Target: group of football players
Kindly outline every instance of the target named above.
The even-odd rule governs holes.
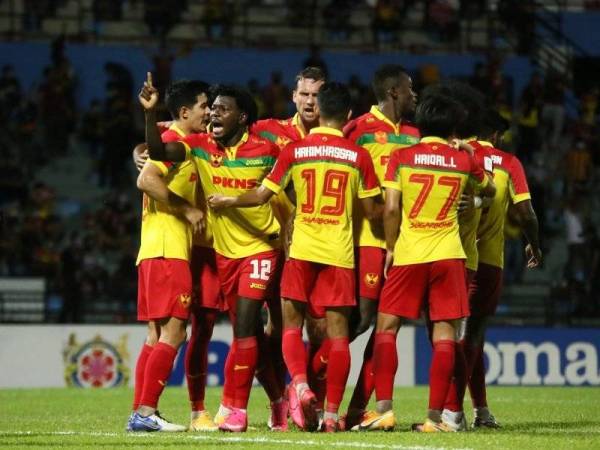
[[[138,98],[145,112],[146,141],[133,151],[139,168],[138,187],[144,193],[141,244],[138,260],[138,320],[148,322],[148,335],[136,363],[133,408],[126,428],[130,431],[247,431],[247,406],[254,376],[259,380],[271,402],[270,430],[286,431],[289,419],[306,431],[391,430],[397,425],[392,404],[394,379],[398,366],[396,339],[403,319],[426,318],[433,352],[430,371],[429,407],[424,422],[412,426],[419,432],[452,432],[468,430],[462,402],[468,385],[474,408],[473,427],[499,427],[487,406],[483,349],[486,322],[495,312],[502,286],[504,223],[508,208],[514,208],[527,241],[528,267],[541,263],[538,227],[522,165],[516,157],[499,149],[506,126],[502,118],[486,104],[483,95],[464,83],[448,82],[425,89],[417,103],[410,76],[400,65],[384,65],[374,73],[372,85],[377,102],[368,113],[351,120],[351,96],[345,84],[327,81],[321,69],[309,67],[297,74],[293,98],[298,113],[286,120],[257,120],[257,106],[248,91],[231,85],[210,86],[200,81],[176,81],[167,89],[164,102],[174,121],[157,124],[158,93],[149,74]],[[214,419],[204,406],[208,347],[218,312],[226,311],[233,327],[233,342],[226,361],[221,402]],[[185,341],[189,316],[192,330],[184,358],[191,409],[190,427],[170,423],[156,409],[180,345]],[[359,377],[346,414],[338,415],[350,369],[350,341],[371,329]],[[366,410],[374,391],[377,409]],[[261,316],[265,306],[269,312],[266,327]]]

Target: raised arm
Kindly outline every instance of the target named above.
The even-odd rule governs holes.
[[[159,95],[157,89],[153,87],[152,80],[152,75],[148,71],[146,80],[138,98],[145,112],[145,134],[149,157],[152,159],[160,161],[184,161],[186,156],[185,146],[179,142],[174,142],[166,144],[162,142],[159,129],[157,125],[156,106],[158,102]]]

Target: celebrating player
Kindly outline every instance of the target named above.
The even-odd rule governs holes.
[[[419,144],[392,153],[385,175],[386,199],[384,218],[386,249],[385,272],[387,279],[382,292],[378,312],[374,351],[374,368],[377,404],[376,410],[367,413],[358,430],[390,430],[396,426],[392,403],[394,378],[398,363],[396,345],[396,337],[403,318],[415,319],[420,316],[423,300],[427,298],[430,321],[434,322],[433,333],[433,355],[430,372],[429,416],[419,431],[446,431],[441,420],[441,414],[454,369],[455,339],[457,321],[468,314],[464,261],[465,256],[459,236],[457,213],[457,200],[470,180],[480,187],[484,195],[493,195],[496,190],[469,152],[456,150],[448,142],[456,136],[456,127],[465,116],[462,106],[451,98],[438,93],[422,100],[416,110],[416,124],[424,137]]]
[[[196,229],[203,216],[202,212],[192,207],[196,202],[196,187],[197,175],[195,166],[189,161],[178,165],[148,160],[139,176],[138,185],[144,192],[141,244],[138,260],[139,281],[138,290],[138,320],[148,321],[148,335],[137,362],[133,410],[126,428],[130,431],[185,431],[185,427],[167,422],[156,410],[159,398],[170,375],[178,347],[185,341],[186,333],[185,329],[190,307],[192,286],[189,264],[193,230],[179,214],[183,212]],[[190,133],[203,130],[208,111],[207,95],[208,85],[204,82],[182,81],[172,85],[167,92],[166,102],[174,120],[172,127],[161,135],[164,142],[176,141]]]
[[[227,362],[223,405],[227,410],[227,416],[219,428],[225,431],[245,431],[247,427],[247,405],[258,357],[257,335],[262,332],[260,313],[263,302],[269,295],[279,254],[279,227],[270,205],[266,204],[252,208],[209,213],[209,221],[213,230],[218,272],[222,291],[229,307],[234,329],[234,341]],[[206,196],[217,193],[236,195],[254,187],[270,170],[278,153],[276,146],[261,138],[248,134],[248,128],[256,119],[256,106],[248,93],[235,87],[222,86],[217,88],[211,110],[211,135],[199,134],[189,135],[180,142],[163,144],[158,137],[154,108],[158,95],[154,87],[146,85],[143,105],[146,111],[146,136],[150,157],[160,160],[181,161],[192,159],[197,166],[202,188]],[[281,392],[271,396],[274,427],[285,427],[287,423],[287,408]]]
[[[513,204],[528,243],[525,249],[527,256],[527,268],[535,268],[541,263],[542,255],[538,238],[538,221],[533,208],[524,170],[517,157],[498,149],[501,136],[506,129],[504,121],[496,111],[490,110],[486,113],[481,135],[484,140],[480,144],[486,147],[494,163],[493,171],[497,192],[490,206],[483,212],[479,226],[477,247],[479,254],[478,268],[470,287],[470,306],[471,314],[467,321],[464,350],[467,362],[467,373],[469,381],[469,388],[475,412],[473,427],[498,428],[498,423],[488,409],[485,384],[485,370],[483,360],[483,347],[487,322],[495,313],[501,295],[504,258],[504,226],[509,205]]]
[[[343,138],[342,129],[350,116],[351,99],[346,87],[338,83],[324,83],[319,92],[320,127],[313,128],[307,137],[284,148],[273,170],[258,189],[238,197],[212,196],[208,203],[215,208],[232,207],[246,207],[267,202],[269,198],[292,183],[298,203],[289,260],[285,263],[281,287],[284,326],[283,347],[284,357],[293,380],[289,388],[290,410],[293,420],[303,429],[314,430],[318,425],[315,396],[307,384],[306,354],[302,340],[302,329],[306,311],[316,307],[325,308],[327,332],[331,345],[329,357],[336,362],[327,367],[327,402],[324,419],[324,430],[332,432],[338,429],[338,411],[343,395],[350,367],[348,319],[351,307],[355,304],[354,293],[354,264],[352,211],[355,199],[360,198],[366,217],[373,219],[382,212],[374,200],[380,193],[371,158],[365,150]]]
[[[383,182],[389,156],[393,149],[405,147],[417,143],[419,139],[419,133],[416,127],[405,121],[406,116],[413,113],[416,103],[416,95],[412,89],[412,80],[402,66],[392,64],[382,66],[375,72],[372,85],[378,104],[372,106],[369,112],[350,122],[345,128],[344,133],[352,142],[363,147],[370,153],[379,182]],[[358,336],[368,329],[376,315],[379,298],[383,281],[383,272],[385,243],[382,224],[370,221],[365,218],[358,204],[354,216],[356,271],[359,302],[358,308],[353,311],[351,323],[351,336]],[[364,352],[363,365],[344,422],[345,429],[349,429],[361,422],[370,397],[374,389],[372,366],[373,341],[375,332],[373,331]]]

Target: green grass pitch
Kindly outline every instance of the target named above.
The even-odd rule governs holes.
[[[471,431],[466,433],[426,435],[410,432],[410,424],[423,419],[427,401],[427,389],[423,387],[397,389],[395,393],[396,418],[400,421],[395,432],[323,434],[292,431],[285,433],[275,433],[267,431],[266,422],[268,417],[267,400],[261,388],[253,388],[249,410],[251,431],[241,434],[209,433],[189,433],[167,434],[155,433],[133,434],[124,432],[133,390],[125,388],[107,390],[57,389],[22,389],[0,390],[0,447],[17,448],[118,448],[230,448],[249,449],[316,448],[413,449],[427,450],[440,449],[531,449],[540,450],[563,449],[571,450],[600,448],[600,388],[520,387],[491,387],[488,392],[492,411],[503,425],[501,430]],[[187,390],[173,387],[166,390],[162,397],[160,407],[166,417],[175,422],[188,424]],[[221,389],[209,388],[207,394],[207,406],[215,414]],[[471,412],[469,407],[466,414],[471,418]]]

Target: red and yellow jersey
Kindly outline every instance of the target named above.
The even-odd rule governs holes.
[[[292,258],[346,268],[354,268],[353,220],[352,216],[355,199],[376,196],[381,192],[369,154],[362,148],[345,139],[341,131],[325,127],[313,128],[307,137],[284,148],[271,173],[263,181],[263,185],[275,193],[280,193],[291,181],[296,192],[297,208],[290,252]]]
[[[419,142],[420,134],[417,128],[409,124],[393,124],[374,104],[369,112],[349,122],[344,130],[345,136],[357,145],[361,146],[367,150],[371,156],[377,177],[380,183],[384,181],[385,172],[390,155],[393,150],[410,146]],[[378,226],[365,218],[361,207],[358,204],[355,210],[354,221],[355,244],[361,247],[368,246],[385,248],[385,241],[382,226]]]
[[[180,259],[189,261],[192,243],[192,230],[188,223],[185,219],[171,213],[168,205],[158,202],[143,193],[143,205],[141,235],[141,242],[136,265],[145,259],[161,257],[168,258]],[[166,182],[168,189],[186,200],[192,205],[196,204],[196,193],[198,176],[195,165],[190,161],[186,161],[179,163],[163,162],[150,160],[150,163],[159,168]],[[168,130],[162,133],[161,137],[164,142],[171,142],[180,140],[185,134],[176,125],[172,125]]]
[[[305,137],[305,134],[300,122],[300,117],[297,112],[293,117],[284,120],[274,119],[268,119],[260,120],[253,124],[250,130],[251,134],[257,135],[275,144],[281,149],[291,142],[295,142]]]
[[[480,166],[469,153],[457,150],[449,146],[446,140],[435,137],[425,137],[417,145],[392,152],[388,165],[383,186],[400,191],[402,196],[402,218],[399,237],[395,245],[393,265],[398,266],[423,263],[447,259],[465,259],[465,254],[460,240],[457,209],[457,202],[469,181],[473,181],[477,187],[484,187],[489,182]]]
[[[195,134],[185,137],[182,141],[186,147],[187,159],[193,159],[197,167],[202,189],[206,197],[215,194],[230,196],[237,196],[256,187],[271,170],[279,151],[277,147],[265,139],[246,133],[236,146],[222,148],[209,134]],[[213,234],[215,252],[227,257],[236,259],[271,250],[279,247],[280,226],[274,215],[271,203],[251,208],[230,208],[220,211],[208,210],[208,218]]]
[[[504,228],[507,210],[510,202],[514,204],[531,199],[523,166],[517,157],[493,147],[489,149],[493,163],[494,182],[496,186],[496,194],[490,207],[482,213],[478,231],[478,242],[479,262],[503,268],[504,264]]]
[[[459,215],[459,230],[461,239],[466,256],[465,267],[476,272],[478,265],[477,232],[482,210],[478,208]],[[492,175],[493,165],[491,156],[488,149],[492,146],[491,142],[472,140],[468,143],[474,148],[474,159],[485,171]],[[473,194],[477,194],[475,189]]]

